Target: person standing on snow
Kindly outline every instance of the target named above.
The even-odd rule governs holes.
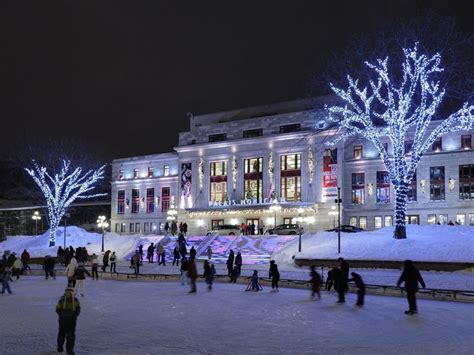
[[[78,317],[80,313],[80,303],[78,299],[74,297],[74,288],[66,288],[63,296],[61,297],[56,306],[56,313],[58,314],[59,328],[57,339],[57,352],[64,352],[63,347],[66,339],[66,350],[68,354],[74,354],[75,330]]]
[[[270,263],[269,274],[269,278],[273,279],[272,280],[272,291],[270,292],[279,292],[278,286],[279,278],[280,280],[280,275],[277,264],[276,264],[274,260],[271,260]]]
[[[102,272],[105,272],[108,266],[109,262],[109,260],[110,250],[107,250],[104,254],[103,259]]]
[[[17,281],[20,277],[21,272],[22,268],[22,263],[20,259],[18,258],[13,262],[12,269],[12,276],[16,276]]]
[[[310,271],[311,269],[310,276],[310,280],[312,292],[310,296],[314,299],[316,293],[318,295],[318,299],[321,299],[320,289],[321,287],[322,281],[321,277],[317,271],[315,270],[315,266],[311,264]]]
[[[134,274],[137,275],[139,274],[139,270],[141,257],[138,250],[137,250],[133,256],[131,260],[131,262],[134,268]]]
[[[337,259],[340,263],[340,269],[345,275],[346,281],[349,277],[349,266],[348,262],[344,260],[345,259],[341,257]]]
[[[405,284],[405,290],[407,294],[407,298],[409,306],[409,309],[404,313],[408,315],[412,315],[418,313],[417,309],[416,298],[416,293],[418,290],[418,284],[419,282],[424,289],[425,287],[425,283],[418,270],[413,264],[411,260],[405,260],[404,265],[404,269],[397,283],[397,287],[400,287],[400,285],[403,281]]]
[[[354,272],[351,273],[352,278],[348,279],[348,283],[349,282],[353,281],[358,289],[357,293],[358,297],[357,299],[356,306],[362,307],[364,304],[365,289],[365,285],[360,275]]]
[[[338,299],[337,303],[341,304],[346,302],[345,301],[345,294],[348,290],[348,286],[347,282],[348,278],[346,277],[346,273],[340,269],[337,269],[337,271],[334,277],[334,287],[338,294]]]

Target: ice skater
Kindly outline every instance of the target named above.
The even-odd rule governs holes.
[[[280,274],[278,270],[278,266],[273,259],[270,262],[269,274],[269,278],[271,278],[272,282],[272,288],[271,292],[279,292],[278,283],[280,278]]]
[[[188,274],[190,281],[191,289],[189,293],[195,293],[197,292],[196,287],[196,280],[198,276],[197,271],[197,267],[195,261],[195,260],[190,259],[188,266]]]
[[[109,258],[110,264],[110,273],[116,273],[116,263],[117,257],[115,251],[113,251]]]
[[[234,263],[234,253],[232,249],[231,249],[229,253],[229,254],[228,258],[226,262],[228,274],[230,276],[231,273],[233,269]]]
[[[263,289],[261,285],[259,283],[258,271],[256,270],[254,270],[253,274],[250,278],[250,280],[245,291],[251,291],[255,292],[262,291]]]
[[[91,261],[91,267],[92,279],[94,279],[98,280],[98,264],[99,264],[97,255],[94,253],[93,253]]]
[[[62,353],[64,350],[63,346],[66,339],[66,350],[67,354],[74,354],[75,330],[78,317],[80,313],[80,303],[78,299],[74,297],[74,288],[66,288],[64,294],[57,303],[56,312],[58,314],[59,328],[57,339],[57,351]]]
[[[75,271],[74,278],[76,281],[75,290],[76,294],[80,294],[83,298],[85,294],[85,281],[86,275],[90,277],[91,277],[91,274],[85,269],[84,265],[81,261],[79,264],[78,262],[78,266]]]
[[[212,289],[213,284],[214,276],[216,273],[216,271],[214,265],[207,260],[205,260],[204,263],[204,271],[203,276],[205,279],[205,281],[208,286],[208,290],[211,291]]]
[[[7,265],[3,271],[1,278],[2,278],[2,289],[1,294],[4,294],[6,290],[9,294],[12,294],[11,288],[10,287],[9,282],[12,281],[11,275],[12,275],[10,268]]]
[[[348,282],[354,282],[358,290],[357,293],[357,299],[356,306],[362,307],[364,304],[365,289],[365,285],[360,275],[354,272],[351,272],[351,274],[352,278],[348,279]]]
[[[321,299],[320,289],[321,287],[322,281],[321,277],[317,271],[315,270],[315,266],[311,264],[310,271],[311,269],[310,276],[311,290],[312,288],[311,296],[313,300],[315,296],[315,294],[317,294],[319,300],[320,299]]]
[[[412,315],[418,313],[417,309],[416,298],[416,293],[418,290],[418,284],[419,282],[424,289],[425,287],[425,283],[418,270],[413,264],[411,260],[405,260],[404,265],[404,269],[397,283],[397,287],[400,287],[400,285],[403,281],[405,284],[405,290],[407,294],[407,298],[409,306],[409,309],[404,313],[408,315]]]

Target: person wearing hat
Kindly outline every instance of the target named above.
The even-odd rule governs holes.
[[[80,303],[78,299],[74,297],[74,289],[69,287],[65,289],[64,294],[57,303],[56,312],[58,314],[59,328],[57,339],[57,352],[64,352],[63,347],[66,339],[66,352],[69,354],[74,354],[75,332],[77,318],[80,313]]]

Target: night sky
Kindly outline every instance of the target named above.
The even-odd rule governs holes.
[[[429,8],[457,19],[461,27],[473,26],[468,1],[371,1],[290,1],[279,3],[272,1],[231,2],[227,1],[114,1],[0,1],[0,79],[1,151],[13,146],[21,146],[25,140],[50,141],[58,137],[79,139],[88,143],[91,149],[108,159],[170,151],[177,143],[177,133],[188,129],[187,112],[199,114],[304,97],[308,95],[308,83],[311,77],[324,69],[329,53],[346,45],[348,38],[355,33],[370,33],[385,23],[422,15]]]

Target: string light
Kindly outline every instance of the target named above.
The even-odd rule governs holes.
[[[439,81],[433,81],[432,76],[443,71],[440,65],[442,56],[438,53],[431,57],[419,54],[417,50],[418,43],[413,48],[403,49],[404,59],[402,66],[402,79],[398,85],[391,80],[388,68],[388,58],[378,59],[376,64],[364,63],[376,73],[376,80],[369,80],[370,90],[366,87],[360,89],[358,81],[347,75],[348,88],[344,90],[331,85],[332,91],[344,101],[344,105],[325,106],[331,118],[338,117],[339,126],[336,139],[329,143],[333,145],[350,136],[361,136],[373,143],[380,154],[395,190],[396,197],[394,238],[406,238],[405,219],[408,190],[422,156],[432,145],[436,139],[447,133],[472,129],[474,120],[473,112],[474,106],[466,103],[457,111],[444,120],[430,132],[429,128],[431,121],[443,99],[446,90],[440,88]],[[388,138],[393,146],[393,159],[391,159],[384,147],[382,140]],[[408,140],[413,142],[411,157],[405,154],[405,144]]]
[[[71,171],[71,162],[63,159],[61,171],[53,176],[48,173],[46,167],[40,166],[33,160],[33,169],[24,168],[41,190],[46,200],[48,212],[50,228],[49,246],[55,246],[56,234],[59,224],[67,209],[75,200],[92,198],[106,195],[105,193],[91,194],[87,193],[95,188],[95,183],[99,180],[104,178],[104,174],[105,164],[96,170],[90,170],[84,173],[82,168],[78,167]]]

